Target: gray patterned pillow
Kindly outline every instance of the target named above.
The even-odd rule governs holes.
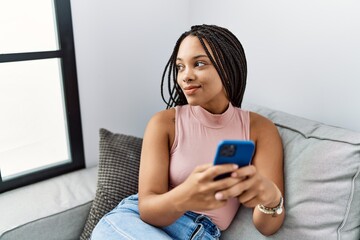
[[[89,239],[91,235],[91,232],[102,216],[111,210],[125,197],[137,192],[138,182],[138,176],[142,139],[136,137],[113,133],[105,129],[100,129],[100,147],[97,189],[95,198],[92,204],[83,232],[80,238],[82,240]]]

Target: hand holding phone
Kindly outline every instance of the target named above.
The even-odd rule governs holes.
[[[253,141],[237,140],[222,140],[218,145],[216,152],[214,161],[214,165],[231,163],[239,166],[239,168],[250,164],[254,153],[255,145]],[[222,179],[230,176],[230,172],[225,174],[222,174],[216,177],[214,180]]]

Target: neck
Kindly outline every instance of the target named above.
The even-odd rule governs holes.
[[[210,113],[215,114],[221,114],[225,112],[228,108],[229,106],[229,102],[225,102],[227,103],[220,103],[215,105],[217,106],[200,106],[204,109]]]

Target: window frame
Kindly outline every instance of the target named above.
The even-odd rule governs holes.
[[[1,168],[0,171],[0,193],[23,186],[27,185],[47,179],[66,173],[80,169],[85,168],[85,164],[82,129],[80,110],[79,94],[78,89],[74,42],[73,32],[70,0],[53,0],[54,4],[58,35],[59,50],[53,51],[32,52],[20,53],[0,54],[0,63],[22,61],[36,60],[54,58],[59,58],[61,65],[61,69],[63,85],[63,90],[66,112],[66,120],[67,122],[71,162],[47,168],[34,172],[29,173],[9,180],[3,181],[1,175]]]

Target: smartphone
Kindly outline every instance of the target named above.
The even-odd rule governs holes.
[[[233,163],[234,164],[238,164],[239,168],[250,164],[254,153],[255,145],[253,141],[239,140],[224,140],[219,143],[216,152],[214,161],[214,165]],[[230,176],[230,172],[217,176],[214,180],[222,179]]]

